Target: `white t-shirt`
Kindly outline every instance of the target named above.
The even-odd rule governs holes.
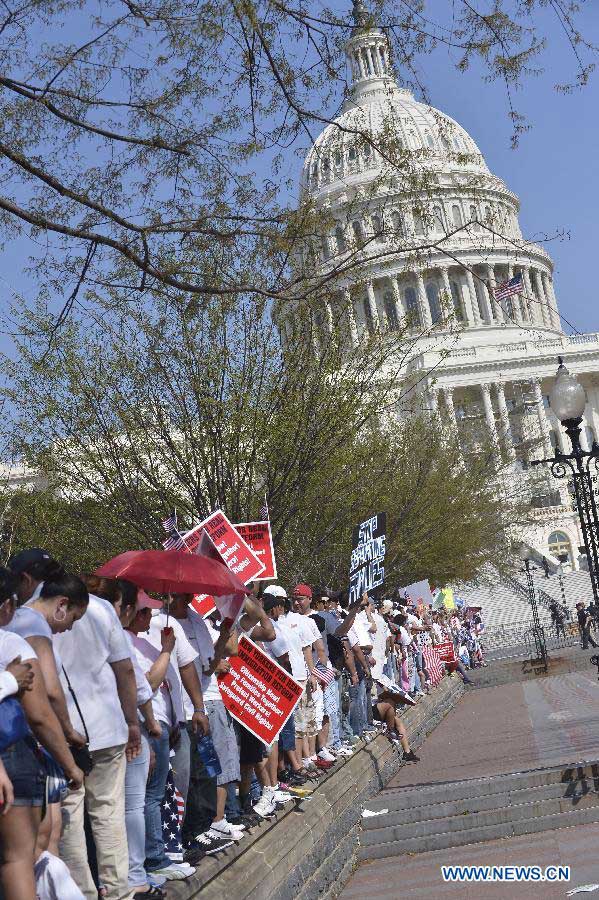
[[[360,637],[358,633],[355,628],[355,625],[352,625],[349,629],[347,633],[347,638],[349,643],[350,649],[356,646],[360,646]]]
[[[290,651],[288,637],[288,630],[278,621],[271,620],[274,628],[276,637],[273,641],[263,642],[263,647],[266,653],[272,658],[276,660]]]
[[[131,653],[131,657],[136,681],[137,701],[137,706],[139,707],[153,697],[153,691],[144,673],[148,669],[143,669],[140,665],[132,639],[132,634],[125,631],[125,636],[129,645]]]
[[[305,617],[294,613],[290,613],[285,616],[281,616],[277,623],[287,641],[289,657],[293,676],[296,680],[305,681],[309,675],[308,669],[303,652],[303,648],[312,644],[312,631],[307,631],[303,623]],[[289,616],[296,617],[290,621]]]
[[[219,637],[219,633],[210,622],[205,620],[189,608],[188,618],[177,620],[183,630],[189,643],[198,655],[194,662],[201,684],[204,701],[223,701],[221,695],[216,674],[206,674],[204,670],[209,667],[214,657],[214,646]],[[184,690],[184,702],[187,719],[192,719],[194,708],[193,703]]]
[[[406,648],[412,643],[412,637],[410,633],[404,626],[400,626],[400,642],[403,647]]]
[[[372,676],[375,680],[383,674],[383,670],[386,659],[386,655],[387,640],[390,635],[390,632],[386,622],[378,613],[374,612],[373,618],[377,627],[377,631],[371,635],[373,646],[372,655],[375,661],[375,663],[371,670]]]
[[[177,683],[178,674],[171,657],[164,680],[152,697],[152,706],[155,719],[171,727],[181,721],[178,717],[173,698],[172,686]],[[162,649],[158,649],[150,642],[147,633],[131,634],[129,635],[137,663],[143,673],[147,673],[154,664],[160,655]]]
[[[30,637],[46,637],[51,643],[55,659],[57,670],[60,674],[62,664],[60,656],[57,646],[53,643],[53,635],[50,627],[47,621],[40,612],[26,605],[24,605],[16,610],[10,623],[6,626],[7,630],[11,631],[19,635],[25,640]]]
[[[198,653],[191,645],[179,621],[172,616],[168,616],[168,626],[173,628],[175,636],[175,647],[171,656],[171,662],[176,677],[170,686],[172,699],[178,722],[186,722],[184,691],[180,675],[179,669],[195,661],[198,657]],[[152,615],[149,633],[143,636],[159,651],[161,650],[161,630],[167,626],[167,614],[156,610]]]
[[[75,623],[70,631],[54,635],[52,642],[56,645],[81,709],[90,740],[90,751],[125,745],[128,738],[128,729],[120,703],[115,676],[110,664],[132,658],[130,647],[116,612],[109,602],[91,594],[89,604],[83,617]],[[67,702],[70,719],[76,729],[84,734],[84,729],[63,673],[61,672],[61,681]]]
[[[355,618],[353,627],[358,637],[360,647],[370,646],[374,646],[374,633],[369,632],[370,623],[364,611],[360,611]]]
[[[20,656],[22,662],[31,659],[37,659],[37,655],[31,646],[22,637],[0,628],[0,700],[18,693],[18,684],[15,677],[9,672],[5,671],[7,666],[15,659]]]

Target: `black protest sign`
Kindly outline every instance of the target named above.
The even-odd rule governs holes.
[[[386,513],[380,513],[353,527],[352,548],[350,567],[350,587],[349,596],[350,602],[357,600],[365,590],[374,597],[377,588],[381,587],[384,582],[384,564],[386,545]]]

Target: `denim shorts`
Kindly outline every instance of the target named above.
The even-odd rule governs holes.
[[[293,714],[291,714],[279,734],[278,741],[279,750],[284,751],[295,750],[296,745],[295,740],[295,727]]]
[[[12,745],[0,753],[0,758],[13,785],[15,806],[23,806],[42,807],[45,801],[46,781],[46,770],[38,750],[37,745],[33,738],[29,736]]]

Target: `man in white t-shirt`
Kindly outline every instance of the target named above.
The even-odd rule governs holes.
[[[175,716],[181,728],[179,738],[174,747],[175,753],[171,760],[175,785],[186,802],[189,784],[191,761],[191,744],[186,725],[188,720],[185,708],[185,694],[191,702],[189,722],[191,731],[201,735],[210,733],[210,726],[205,711],[201,685],[195,664],[198,653],[190,643],[178,619],[179,615],[186,611],[193,598],[192,594],[173,594],[168,609],[164,607],[162,611],[153,611],[147,640],[157,649],[161,649],[161,632],[166,627],[172,627],[175,635],[175,646],[172,656],[173,667],[176,673],[175,683],[171,685],[171,694],[175,710]]]
[[[191,723],[195,707],[188,694],[184,692],[185,705],[191,749],[191,770],[188,799],[182,834],[189,860],[194,849],[211,855],[240,839],[243,834],[226,820],[225,809],[229,785],[235,786],[240,780],[239,752],[233,722],[224,705],[218,684],[217,675],[228,671],[230,667],[228,660],[230,631],[223,627],[222,634],[208,620],[204,620],[190,605],[193,598],[188,595],[176,595],[170,613],[175,616],[189,643],[197,654],[194,665],[201,684],[204,706],[210,725],[210,733],[222,772],[212,780],[206,779],[197,747],[197,735],[193,732]],[[206,789],[210,796],[204,796]]]
[[[128,891],[128,858],[125,822],[125,776],[127,756],[134,759],[141,750],[141,734],[137,711],[137,690],[130,648],[115,610],[109,602],[91,594],[87,612],[69,631],[53,636],[53,644],[57,647],[64,669],[61,678],[71,720],[76,730],[89,733],[89,748],[95,765],[79,790],[70,792],[63,805],[64,815],[61,855],[87,900],[96,900],[97,892],[88,863],[84,826],[84,806],[89,814],[97,853],[99,876],[106,890],[106,900],[120,900]],[[76,696],[81,715],[77,709],[72,692]]]

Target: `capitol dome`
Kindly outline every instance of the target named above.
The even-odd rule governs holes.
[[[415,99],[412,93],[396,82],[386,32],[374,26],[361,0],[354,0],[354,27],[346,48],[351,86],[339,115],[326,126],[306,155],[300,183],[302,199],[322,214],[323,234],[307,243],[296,255],[295,266],[310,276],[321,274],[339,288],[316,314],[317,326],[323,333],[335,322],[343,323],[348,344],[356,348],[368,334],[383,330],[407,330],[415,337],[461,331],[465,345],[486,331],[486,342],[520,340],[522,330],[562,332],[552,281],[553,262],[543,248],[523,239],[518,220],[520,201],[498,176],[491,173],[477,144],[461,125],[444,113]]]

